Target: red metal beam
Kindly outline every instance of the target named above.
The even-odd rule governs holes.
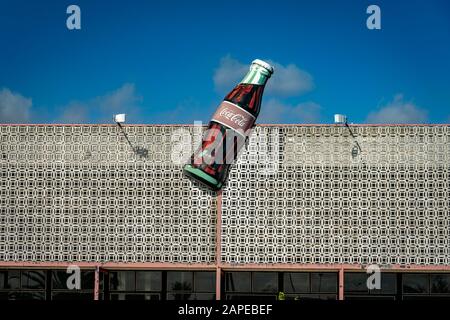
[[[287,263],[265,264],[237,264],[223,263],[219,266],[224,270],[254,270],[258,270],[287,271],[293,271],[297,270],[302,271],[312,271],[316,270],[329,271],[338,271],[343,268],[349,270],[362,270],[365,268],[363,266],[355,265],[331,264],[291,264]]]
[[[215,263],[207,264],[168,263],[151,263],[147,262],[139,263],[124,263],[108,262],[104,263],[92,262],[0,262],[0,268],[26,268],[57,269],[61,269],[66,268],[70,265],[76,265],[82,269],[94,269],[97,267],[104,269],[113,269],[117,270],[126,269],[134,270],[134,269],[157,270],[163,269],[166,270],[187,270],[185,269],[194,270],[210,270],[212,271],[216,269]]]
[[[277,270],[281,271],[285,270],[314,271],[318,270],[327,271],[338,271],[342,269],[345,271],[365,271],[368,265],[348,264],[290,264],[286,263],[268,264],[238,264],[222,263],[218,264],[214,263],[188,264],[190,263],[161,263],[143,262],[141,263],[111,262],[102,263],[94,262],[11,262],[0,261],[0,268],[19,268],[64,269],[71,265],[76,265],[83,269],[95,269],[97,266],[104,270],[113,269],[117,270],[124,269],[138,269],[157,270],[161,269],[166,270],[205,270],[214,271],[219,267],[223,270]],[[450,272],[450,265],[396,265],[382,266],[380,266],[381,271],[397,272]]]
[[[100,268],[98,265],[95,270],[94,289],[94,300],[99,300],[100,284],[99,276],[100,272]]]
[[[58,269],[66,269],[68,266],[75,265],[82,269],[94,269],[100,263],[94,262],[38,262],[26,261],[22,262],[18,261],[0,261],[0,267],[7,268],[32,268],[51,269],[49,268]]]
[[[221,270],[220,266],[221,262],[221,242],[222,236],[221,232],[222,226],[222,190],[217,191],[217,204],[216,227],[216,256],[215,260],[216,264],[216,300],[221,300]]]
[[[341,268],[339,271],[339,284],[338,299],[340,300],[344,300],[344,268]]]
[[[222,272],[220,267],[217,267],[216,270],[216,300],[221,300],[221,272]]]
[[[58,124],[51,123],[39,124],[12,124],[0,123],[0,126],[30,126],[41,127],[45,126],[52,127],[59,126],[63,127],[64,126],[69,127],[73,126],[90,127],[114,127],[118,124]],[[367,124],[361,123],[363,124],[348,124],[349,126],[370,127],[378,126],[387,127],[404,127],[419,126],[423,127],[446,126],[450,126],[450,123],[423,124]],[[294,127],[323,127],[344,126],[341,124],[329,124],[323,123],[325,124],[257,124],[257,126],[261,126]],[[190,127],[195,126],[192,124],[124,124],[123,127]],[[206,122],[203,126],[207,126]]]
[[[216,264],[220,266],[221,260],[221,247],[222,233],[221,235],[222,227],[222,190],[217,191],[217,205],[216,226],[216,246],[215,244],[216,250]]]
[[[254,270],[293,271],[297,270],[302,271],[339,271],[342,269],[345,271],[365,271],[368,265],[348,264],[290,264],[286,263],[268,264],[237,264],[223,263],[219,265],[224,270]],[[409,272],[407,271],[416,272],[440,272],[438,271],[450,272],[450,265],[409,265],[405,266],[399,265],[391,265],[387,266],[380,266],[381,271],[398,272]]]

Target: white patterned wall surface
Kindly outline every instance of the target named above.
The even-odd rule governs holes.
[[[257,128],[247,149],[231,172],[229,182],[223,197],[222,261],[229,263],[293,263],[374,264],[426,264],[449,265],[450,259],[450,126],[357,126],[351,128],[354,138],[345,126],[293,126],[285,127],[269,126]],[[260,158],[279,159],[279,166],[269,166]],[[272,146],[279,151],[278,155],[266,151]]]
[[[450,265],[450,126],[352,126],[352,136],[346,127],[330,126],[258,126],[231,172],[229,181],[223,191],[222,214],[222,263],[317,263]],[[174,144],[183,142],[181,151],[189,150],[192,140],[181,138],[180,132],[193,133],[195,128],[187,126],[124,126],[130,144],[117,126],[12,126],[0,126],[0,261],[62,261],[215,263],[215,254],[217,200],[215,194],[200,188],[183,177],[181,165],[173,162]]]
[[[183,177],[180,165],[173,164],[170,156],[171,133],[180,128],[151,126],[145,127],[124,127],[132,146],[139,147],[135,153],[118,127],[110,126],[0,126],[0,261],[69,261],[211,263],[215,258],[215,247],[216,199],[213,193],[200,190]],[[188,132],[193,128],[185,127]]]

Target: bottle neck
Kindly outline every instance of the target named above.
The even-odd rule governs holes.
[[[243,84],[249,84],[260,85],[264,86],[271,75],[271,73],[266,69],[257,65],[252,65],[248,73],[247,74],[240,83]]]

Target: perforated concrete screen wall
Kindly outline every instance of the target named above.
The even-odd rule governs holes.
[[[117,126],[66,126],[2,125],[0,132],[0,261],[45,261],[211,263],[216,263],[216,219],[219,209],[221,214],[221,263],[238,264],[353,264],[448,265],[450,261],[450,127],[443,126],[351,126],[361,150],[355,150],[355,140],[345,126],[257,126],[245,150],[232,170],[229,181],[220,198],[214,193],[199,188],[182,176],[181,165],[172,162],[173,137],[180,128],[192,133],[195,128],[188,126],[125,126],[124,130],[136,148],[134,152]]]
[[[362,150],[356,157],[352,153],[355,143],[347,128],[331,126],[323,127],[316,126],[308,127],[290,127],[259,127],[253,136],[254,140],[268,140],[279,149],[279,169],[263,168],[249,164],[249,159],[258,157],[259,144],[251,144],[232,172],[229,183],[223,196],[223,243],[222,261],[230,263],[373,264],[389,265],[394,264],[450,264],[450,128],[441,126],[429,127],[417,126],[351,127]]]
[[[206,263],[214,260],[216,206],[212,194],[193,187],[189,181],[183,178],[181,168],[171,162],[171,135],[175,127],[125,127],[129,138],[136,146],[148,148],[147,158],[134,153],[117,126],[1,126],[1,176],[0,259],[6,261],[85,261]]]

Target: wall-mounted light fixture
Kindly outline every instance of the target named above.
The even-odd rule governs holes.
[[[362,152],[362,150],[356,138],[347,122],[347,116],[342,114],[335,114],[334,117],[334,123],[337,124],[341,124],[345,125],[348,129],[353,139],[354,139],[355,145],[352,149],[352,158],[356,158],[358,155],[358,154]]]

